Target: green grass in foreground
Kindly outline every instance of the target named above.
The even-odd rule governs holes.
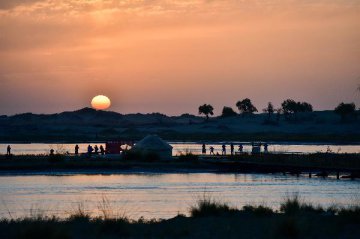
[[[0,220],[0,238],[25,238],[29,239],[36,238],[59,239],[77,238],[82,239],[109,238],[358,238],[360,231],[360,208],[358,204],[344,208],[340,207],[334,207],[325,208],[307,203],[298,196],[294,195],[287,198],[281,203],[279,212],[263,205],[246,205],[241,210],[224,203],[205,196],[198,200],[190,209],[190,216],[179,215],[173,219],[165,220],[145,220],[141,218],[137,220],[131,220],[123,215],[114,215],[106,200],[101,203],[99,208],[101,212],[101,216],[93,217],[84,211],[81,205],[66,219],[38,215],[14,220],[4,219]]]

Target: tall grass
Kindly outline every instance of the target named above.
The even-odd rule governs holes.
[[[199,217],[220,216],[225,216],[234,214],[237,210],[236,208],[231,207],[227,204],[216,200],[207,195],[203,195],[194,205],[190,207],[190,215],[193,217]]]

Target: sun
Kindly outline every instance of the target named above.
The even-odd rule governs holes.
[[[111,104],[111,103],[110,99],[106,96],[102,95],[97,95],[92,99],[91,104],[92,107],[97,110],[104,110],[109,108]]]

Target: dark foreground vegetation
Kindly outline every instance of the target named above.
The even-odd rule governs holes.
[[[86,172],[93,173],[117,173],[140,170],[160,172],[197,172],[266,173],[286,173],[299,175],[303,173],[325,177],[329,174],[334,174],[339,177],[360,178],[360,154],[317,153],[313,154],[261,154],[253,155],[245,153],[240,155],[224,156],[194,155],[190,153],[182,154],[167,160],[162,160],[154,153],[142,156],[130,152],[122,156],[93,156],[90,158],[84,155],[80,156],[75,156],[55,154],[51,156],[47,155],[12,155],[10,156],[0,155],[0,173],[12,173],[21,174],[30,172],[69,172],[74,173],[78,172],[82,173]]]
[[[179,215],[174,218],[166,220],[145,220],[141,218],[137,220],[131,220],[125,216],[113,217],[109,210],[103,210],[102,215],[94,217],[79,208],[70,217],[63,219],[38,215],[20,219],[1,219],[0,224],[0,238],[20,238],[28,239],[37,238],[57,239],[130,238],[355,238],[359,238],[360,232],[360,207],[356,205],[343,208],[334,206],[325,208],[307,203],[295,195],[284,200],[277,211],[263,205],[247,205],[240,209],[235,208],[207,197],[200,199],[190,209],[189,216]]]

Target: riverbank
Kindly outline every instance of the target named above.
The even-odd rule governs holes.
[[[100,216],[93,217],[79,206],[67,219],[60,219],[55,217],[40,215],[14,220],[0,219],[0,238],[36,238],[58,239],[70,238],[76,239],[109,238],[240,238],[351,238],[357,238],[360,233],[360,207],[356,205],[343,208],[335,207],[324,208],[307,203],[296,195],[286,199],[281,203],[279,211],[275,211],[263,205],[247,205],[240,209],[235,208],[223,203],[204,197],[189,209],[189,216],[179,215],[174,218],[166,220],[145,220],[141,218],[137,220],[129,220],[126,215],[114,216],[113,211],[104,200]]]
[[[89,174],[139,172],[143,171],[150,172],[172,172],[187,173],[191,172],[246,173],[286,173],[298,175],[304,173],[310,176],[316,175],[325,177],[332,173],[338,177],[356,178],[360,178],[360,154],[345,154],[323,153],[318,153],[314,154],[264,154],[256,155],[246,154],[230,156],[217,156],[201,155],[199,156],[190,154],[184,155],[168,160],[158,160],[155,158],[149,158],[140,160],[136,157],[104,156],[94,156],[90,158],[83,156],[55,155],[54,156],[42,155],[34,155],[0,156],[0,174],[14,174],[45,173],[57,172],[58,173],[82,173]]]

